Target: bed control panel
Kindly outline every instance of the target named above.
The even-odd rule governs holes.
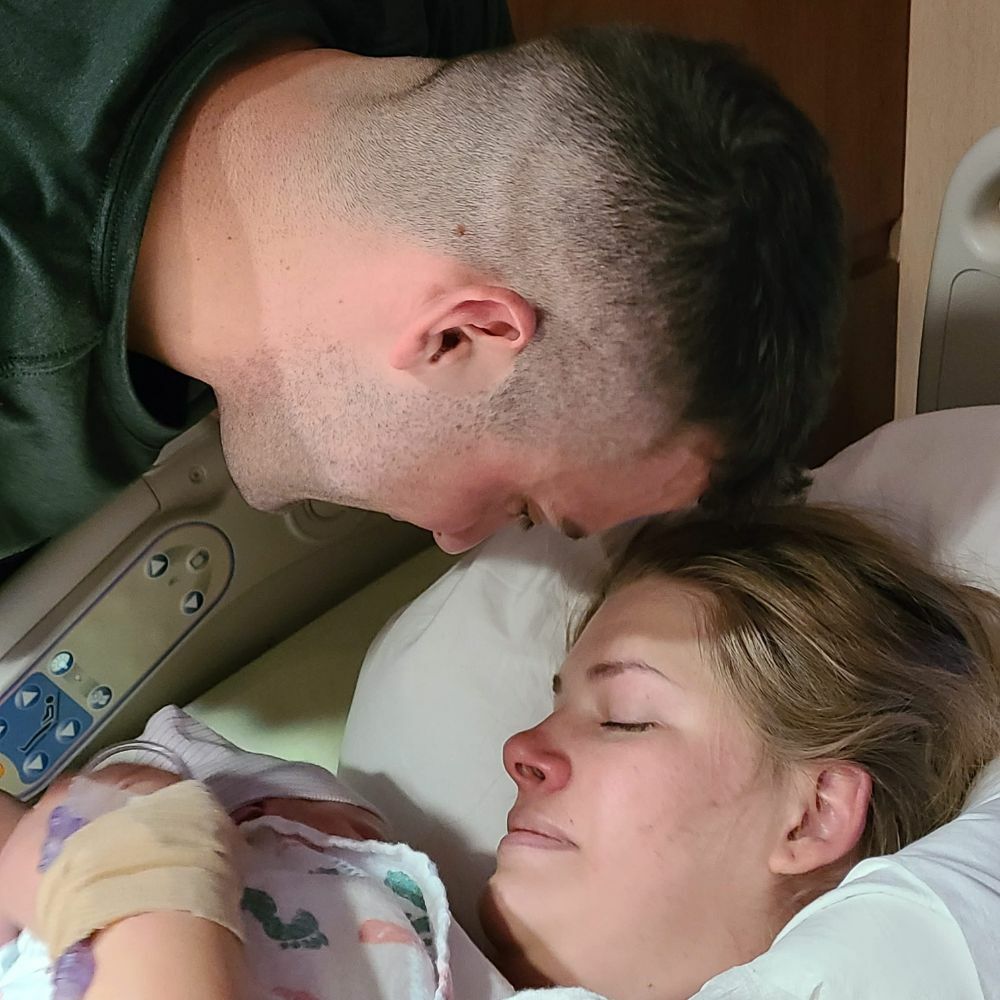
[[[166,445],[156,464],[89,519],[46,545],[0,586],[0,789],[26,800],[35,797],[64,767],[75,766],[110,743],[138,736],[150,716],[165,704],[187,704],[302,626],[430,542],[428,534],[380,515],[308,501],[271,513],[254,510],[239,495],[225,466],[218,421],[212,414]]]
[[[0,789],[20,798],[27,798],[52,778],[114,713],[116,709],[212,611],[229,586],[235,567],[233,548],[225,534],[214,525],[192,522],[173,526],[145,547],[93,597],[0,696]]]

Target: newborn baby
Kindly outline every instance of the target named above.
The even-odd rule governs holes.
[[[204,784],[231,817],[238,831],[238,861],[244,880],[238,916],[247,965],[258,996],[274,1000],[324,1000],[335,997],[482,1000],[511,997],[515,992],[450,918],[445,891],[429,858],[403,844],[389,843],[384,822],[375,809],[322,768],[243,752],[173,706],[151,718],[142,740],[167,752],[194,779]],[[42,869],[59,853],[60,824],[71,810],[64,781],[51,790],[36,810],[26,812],[0,853],[0,927],[6,926],[8,939],[30,922]],[[6,1000],[51,997],[53,974],[47,947],[26,930],[0,947],[0,994]],[[149,766],[163,767],[164,755],[132,750],[124,763],[112,756],[107,767],[80,778],[132,794],[148,794],[177,780]],[[76,965],[64,978],[79,979]],[[71,955],[54,969],[69,968]],[[53,815],[51,806],[62,803],[62,811]],[[557,989],[556,995],[585,994]],[[45,816],[46,832],[37,829]]]

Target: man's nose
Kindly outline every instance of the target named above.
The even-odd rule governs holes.
[[[551,792],[561,789],[568,783],[571,772],[569,758],[554,745],[549,735],[540,726],[514,735],[506,741],[503,751],[503,760],[506,771],[521,790],[540,790]]]
[[[478,522],[467,529],[455,534],[434,533],[435,542],[441,550],[448,554],[456,555],[466,552],[491,536],[507,523],[509,519],[497,518]]]
[[[451,535],[438,532],[434,532],[434,541],[443,552],[450,555],[459,555],[471,549],[488,535],[477,537],[469,533],[464,533],[456,535]]]

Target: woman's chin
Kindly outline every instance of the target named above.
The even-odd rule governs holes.
[[[555,983],[536,968],[529,959],[522,944],[521,938],[516,928],[518,923],[501,903],[493,878],[480,896],[478,909],[481,926],[493,948],[492,961],[515,989],[544,988],[560,984]]]

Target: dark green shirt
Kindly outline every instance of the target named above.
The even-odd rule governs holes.
[[[427,55],[445,57],[508,42],[511,30],[504,0],[11,0],[0,6],[0,544],[0,578],[3,558],[30,548],[75,524],[149,467],[165,443],[209,409],[211,397],[192,407],[190,386],[176,374],[126,354],[126,328],[129,293],[146,214],[161,161],[178,118],[200,84],[223,60],[246,48],[289,35],[308,35],[321,44],[369,55]]]

